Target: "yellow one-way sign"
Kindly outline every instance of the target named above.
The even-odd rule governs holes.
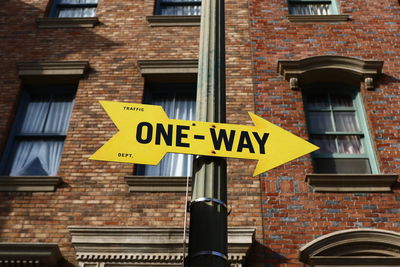
[[[227,157],[259,160],[253,175],[257,175],[299,157],[318,149],[318,147],[291,133],[271,123],[252,113],[249,114],[255,126],[250,126],[220,123],[169,119],[162,106],[105,101],[99,101],[117,127],[119,131],[96,152],[89,159],[98,160],[144,164],[157,165],[167,152],[223,157]]]

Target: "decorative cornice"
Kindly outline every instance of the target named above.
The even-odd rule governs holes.
[[[366,85],[367,89],[373,89],[373,80],[379,76],[382,72],[383,65],[383,61],[365,61],[360,59],[342,56],[327,55],[321,56],[311,57],[299,60],[291,60],[293,61],[281,60],[278,61],[278,71],[286,80],[290,82],[292,89],[297,89],[294,84],[302,83],[307,79],[312,81],[320,79],[324,80],[331,79],[337,75],[341,75],[345,74],[359,81],[364,81]]]
[[[200,16],[172,16],[156,15],[154,16],[147,16],[146,18],[149,25],[153,27],[158,26],[200,26]]]
[[[83,261],[100,261],[104,262],[113,261],[129,261],[133,263],[179,263],[183,261],[182,250],[182,244],[183,228],[143,228],[121,227],[87,227],[71,226],[69,228],[72,238],[72,242],[76,251],[78,260]],[[253,242],[255,230],[254,228],[228,228],[229,259],[232,263],[240,265],[247,254],[250,247]]]
[[[38,18],[36,21],[38,28],[92,28],[96,25],[100,23],[97,17],[86,17],[84,18]]]
[[[286,16],[289,21],[292,22],[335,22],[348,21],[350,17],[351,16],[344,14],[340,14],[342,15],[290,15]]]
[[[198,64],[198,60],[139,60],[138,65],[142,74],[142,75],[151,74],[166,74],[187,73],[197,73]]]
[[[360,264],[365,263],[369,264],[374,262],[381,266],[385,264],[399,266],[400,262],[400,234],[396,232],[383,230],[371,229],[351,229],[336,232],[322,236],[314,240],[300,248],[300,261],[312,266],[335,265],[339,264],[350,265],[354,263]]]
[[[376,77],[381,74],[383,65],[383,61],[366,61],[355,58],[340,56],[336,56],[327,55],[323,56],[310,57],[305,59],[289,61],[283,60],[278,61],[278,72],[287,80],[293,77],[298,77],[307,72],[328,69],[339,69],[350,72],[362,77]]]
[[[26,76],[40,76],[44,75],[59,76],[79,76],[79,77],[83,76],[85,72],[89,67],[89,61],[49,61],[47,62],[21,62],[17,63],[18,74],[22,79]]]
[[[132,192],[186,192],[187,177],[163,177],[141,176],[126,176],[125,179],[126,182],[129,186],[129,191]],[[191,178],[189,178],[189,187],[191,187]]]
[[[47,243],[0,243],[0,266],[55,266],[62,258],[60,251],[57,244]]]
[[[48,176],[0,176],[0,191],[3,192],[22,192],[26,191],[31,192],[54,192],[56,188],[62,181],[62,177]]]
[[[390,192],[398,179],[400,175],[394,174],[308,174],[306,177],[306,182],[312,186],[314,192]]]

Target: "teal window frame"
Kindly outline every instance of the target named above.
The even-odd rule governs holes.
[[[331,153],[333,154],[314,152],[311,154],[315,165],[315,159],[368,159],[370,170],[372,174],[379,174],[379,168],[373,146],[366,117],[366,114],[359,89],[346,84],[334,83],[320,83],[309,86],[303,92],[304,106],[307,119],[307,127],[309,136],[316,135],[328,135],[332,136],[349,135],[355,135],[360,136],[361,144],[364,150],[363,153],[357,154]],[[309,112],[313,111],[326,112],[330,112],[330,118],[333,124],[333,111],[340,112],[355,112],[355,117],[360,131],[349,132],[331,131],[333,132],[321,131],[311,131],[312,127],[312,123],[309,118]],[[309,108],[308,99],[310,95],[320,94],[322,93],[331,95],[336,93],[339,94],[346,94],[352,97],[352,101],[353,107],[342,107],[333,109],[331,103],[328,109]],[[321,90],[323,87],[323,93]]]
[[[330,14],[328,15],[335,15],[339,14],[339,8],[336,0],[288,0],[289,11],[291,6],[291,5],[296,4],[305,4],[303,5],[310,4],[318,3],[323,4],[330,4]],[[323,16],[325,15],[310,14],[313,15],[319,16]],[[295,14],[291,13],[291,15],[302,15],[300,14]]]

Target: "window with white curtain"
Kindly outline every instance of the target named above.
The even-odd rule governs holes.
[[[56,176],[60,162],[65,137],[67,132],[72,109],[75,89],[69,88],[61,88],[58,86],[52,86],[48,88],[30,88],[24,92],[13,127],[1,164],[3,174],[11,176]]]
[[[338,14],[337,8],[335,0],[289,0],[289,13],[293,15],[327,15]]]
[[[320,147],[320,149],[313,153],[314,168],[316,173],[370,173],[375,172],[376,168],[371,150],[371,144],[369,139],[367,126],[359,94],[357,90],[344,90],[345,85],[337,84],[319,84],[310,89],[305,91],[305,107],[308,125],[308,130],[311,142]]]
[[[156,11],[156,15],[162,15],[181,16],[185,16],[200,15],[201,4],[201,0],[158,0],[157,2]]]
[[[195,120],[196,83],[183,83],[179,84],[157,83],[147,83],[145,91],[145,103],[149,104],[162,106],[169,118],[173,119],[190,120]],[[154,176],[192,176],[192,166],[193,156],[187,154],[167,153],[158,165],[137,165],[137,175]]]
[[[51,17],[68,18],[96,17],[96,11],[98,0],[53,0],[53,5],[50,14]]]

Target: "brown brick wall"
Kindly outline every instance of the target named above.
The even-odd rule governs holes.
[[[70,241],[71,237],[67,227],[72,225],[87,226],[130,226],[137,227],[154,226],[158,227],[183,226],[184,193],[129,193],[124,177],[133,173],[133,164],[91,161],[87,158],[113,135],[117,130],[98,102],[102,100],[122,101],[141,103],[143,97],[144,79],[141,75],[137,64],[138,60],[183,59],[197,59],[199,27],[149,27],[145,17],[153,14],[153,1],[130,1],[100,0],[97,11],[100,24],[93,28],[39,29],[36,25],[36,19],[44,17],[48,1],[22,0],[11,0],[0,3],[0,151],[2,152],[12,123],[22,83],[17,74],[16,63],[28,61],[52,61],[89,60],[91,70],[80,80],[61,163],[58,174],[63,178],[63,184],[53,193],[8,192],[0,194],[0,242],[50,242],[59,244],[62,253],[68,262],[75,264],[75,253]],[[229,123],[251,123],[246,111],[254,111],[249,21],[246,0],[226,1],[227,17],[226,27],[227,61],[227,111]],[[259,177],[250,177],[255,163],[248,161],[231,160],[229,168],[229,206],[233,209],[228,221],[231,226],[257,227],[257,237],[262,241],[262,230],[260,190]]]

